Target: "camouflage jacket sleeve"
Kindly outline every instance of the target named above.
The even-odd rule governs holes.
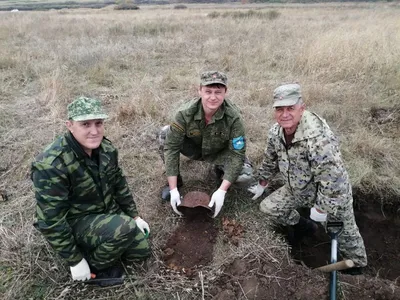
[[[230,161],[227,165],[223,179],[224,179],[232,183],[234,183],[239,175],[243,167],[243,163],[245,158],[246,145],[245,142],[245,131],[242,119],[238,117],[232,124],[231,128],[230,135],[228,154]],[[244,147],[239,149],[235,149],[234,145],[237,138],[242,138],[244,142]]]
[[[314,177],[314,181],[317,186],[317,196],[316,205],[326,213],[336,215],[338,207],[347,204],[344,202],[349,201],[351,194],[349,178],[342,161],[338,142],[336,138],[333,134],[329,135],[324,134],[309,140],[309,159],[311,166],[311,171]]]
[[[133,218],[137,216],[138,216],[137,208],[125,177],[120,167],[118,166],[117,166],[116,171],[117,175],[116,173],[117,180],[116,178],[115,192],[114,197],[119,206],[125,213]],[[118,153],[116,149],[117,160],[118,162]]]
[[[42,162],[37,162],[32,164],[32,178],[34,186],[35,196],[37,201],[36,212],[36,219],[35,226],[44,236],[56,252],[71,266],[76,265],[83,257],[76,244],[71,228],[66,219],[69,208],[68,200],[69,186],[69,179],[67,175],[67,170],[49,165]]]
[[[279,138],[274,132],[277,130],[273,127],[269,132],[267,140],[267,144],[264,153],[264,158],[262,162],[261,166],[258,170],[258,179],[267,181],[267,182],[279,172],[278,160],[278,156],[276,152],[275,144]]]
[[[167,176],[175,176],[179,175],[179,162],[180,150],[184,140],[186,129],[186,123],[182,114],[182,112],[178,112],[175,117],[175,119],[171,125],[168,133],[166,137],[164,148],[165,161],[166,173]]]

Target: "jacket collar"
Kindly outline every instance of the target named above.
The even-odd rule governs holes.
[[[65,135],[65,140],[66,138],[67,143],[71,148],[79,160],[80,159],[84,159],[85,157],[89,157],[78,142],[71,133],[69,130]]]

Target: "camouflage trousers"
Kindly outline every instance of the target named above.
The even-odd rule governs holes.
[[[141,230],[137,227],[134,219],[128,215],[122,214],[95,214],[85,216],[75,221],[72,227],[77,244],[84,254],[90,266],[97,270],[101,270],[109,267],[115,264],[120,258],[130,261],[140,261],[150,255],[150,250],[148,242]]]
[[[356,266],[362,267],[367,265],[367,258],[364,243],[355,220],[353,208],[352,198],[347,205],[338,209],[336,216],[328,215],[328,221],[342,221],[344,226],[342,232],[338,238],[339,249],[343,258],[353,260]],[[315,203],[315,200],[312,202],[294,197],[287,185],[285,185],[268,196],[260,204],[260,210],[265,213],[270,217],[272,222],[283,225],[294,225],[299,222],[300,214],[296,209],[303,207],[313,207]]]
[[[249,159],[246,156],[245,158],[242,169],[239,175],[234,184],[240,186],[248,186],[256,181],[253,176],[253,170],[252,165]],[[202,156],[202,149],[197,145],[192,142],[189,138],[185,137],[181,150],[180,149],[181,154],[193,160],[204,160]],[[167,133],[170,129],[170,125],[165,125],[167,126],[162,127],[158,135],[159,148],[159,152],[160,156],[165,164],[164,153],[164,145]],[[227,163],[224,158],[223,154],[220,155],[222,156],[215,160],[209,162],[215,165],[215,168],[223,172],[226,167],[227,167]]]

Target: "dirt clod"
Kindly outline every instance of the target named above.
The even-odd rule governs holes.
[[[228,239],[233,245],[238,246],[240,238],[241,238],[244,231],[243,226],[233,219],[229,219],[225,217],[222,220],[222,222],[223,230]]]

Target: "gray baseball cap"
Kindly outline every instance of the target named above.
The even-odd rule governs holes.
[[[294,105],[298,102],[301,97],[301,88],[299,84],[286,84],[278,87],[274,90],[273,94],[274,104],[273,102],[273,107],[289,106],[293,106]]]

